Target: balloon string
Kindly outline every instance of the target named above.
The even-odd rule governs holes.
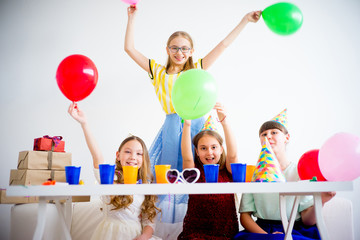
[[[194,110],[195,110],[199,103],[201,99],[201,96],[200,96],[195,105],[193,109]]]
[[[183,128],[184,119],[181,118],[180,130],[178,136],[179,138],[181,134],[182,134]]]
[[[170,210],[171,198],[170,194],[168,194],[168,198],[169,202],[168,206],[168,210]]]

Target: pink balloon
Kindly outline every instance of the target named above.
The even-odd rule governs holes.
[[[138,0],[121,0],[124,2],[130,5],[135,5],[140,1]]]
[[[329,181],[351,181],[355,179],[360,176],[360,138],[355,135],[347,133],[337,133],[326,141],[320,149],[319,154],[319,167],[321,172],[325,178]]]

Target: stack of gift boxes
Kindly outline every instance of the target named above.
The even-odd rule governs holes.
[[[43,137],[34,139],[34,144],[33,151],[23,151],[19,152],[17,169],[11,169],[10,176],[9,185],[41,185],[45,182],[51,179],[57,182],[66,182],[65,166],[69,166],[72,165],[72,154],[64,151],[65,143],[60,136],[53,137],[45,136]],[[6,200],[6,195],[5,190],[1,190],[1,195],[2,203],[6,203],[4,201],[9,201],[9,198]],[[24,198],[23,201],[30,202],[35,202],[39,199]],[[84,198],[76,197],[74,201],[78,198],[82,201],[88,201],[88,197]],[[12,203],[19,203],[18,200]],[[10,202],[15,200],[13,198]]]
[[[18,166],[16,170],[11,170],[9,185],[40,185],[49,179],[54,180],[57,182],[66,182],[65,167],[66,166],[72,165],[72,158],[71,153],[66,153],[64,150],[65,141],[61,141],[62,137],[53,137],[45,136],[41,138],[34,139],[34,144],[33,151],[23,151],[19,153]]]

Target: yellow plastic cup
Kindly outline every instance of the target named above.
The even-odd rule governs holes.
[[[171,167],[171,165],[155,165],[155,171],[156,179],[156,183],[168,183],[167,178],[166,180],[166,175],[167,169],[168,171]]]
[[[246,182],[251,182],[252,177],[256,167],[255,165],[247,165],[246,170]]]
[[[139,166],[122,166],[123,170],[124,178],[124,184],[135,184],[137,183],[138,167]]]

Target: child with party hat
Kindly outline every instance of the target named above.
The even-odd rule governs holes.
[[[262,124],[259,131],[259,137],[262,144],[262,149],[257,166],[258,167],[253,176],[253,181],[264,182],[268,182],[299,181],[299,176],[297,170],[297,163],[288,160],[286,152],[286,147],[290,139],[287,122],[287,110],[285,109],[269,121]],[[284,239],[284,231],[281,220],[279,205],[279,193],[254,193],[252,194],[243,194],[240,205],[240,221],[245,230],[235,235],[234,239],[255,239],[259,240],[264,239]],[[293,240],[300,239],[304,240],[309,239],[321,239],[316,225],[315,210],[314,210],[312,197],[308,196],[301,198],[296,219],[292,233]],[[292,196],[286,196],[286,212],[289,220],[295,197]],[[329,193],[322,193],[322,203],[324,204],[335,195],[334,191]],[[264,169],[268,169],[271,174],[266,176]],[[272,183],[263,183],[269,185],[270,188]],[[255,222],[253,216],[257,218]]]
[[[217,131],[213,119],[210,115],[200,132],[191,140],[191,121],[185,119],[181,141],[181,149],[183,160],[183,169],[197,168],[200,172],[200,176],[197,182],[205,182],[204,167],[205,164],[219,164],[218,182],[232,182],[231,163],[238,162],[236,142],[233,134],[230,128],[223,106],[217,102],[214,108],[217,112],[218,120],[223,127],[226,144],[226,154],[223,145],[223,139]],[[234,194],[191,194],[189,197],[187,213],[184,219],[183,230],[177,239],[219,239],[230,240],[238,231],[238,219],[235,205]],[[195,149],[195,156],[192,150],[192,142]]]
[[[256,165],[252,179],[252,182],[286,182],[286,180],[281,170],[281,168],[275,154],[274,153],[267,137],[265,137],[265,141],[262,145],[262,149],[260,153],[259,159]]]

